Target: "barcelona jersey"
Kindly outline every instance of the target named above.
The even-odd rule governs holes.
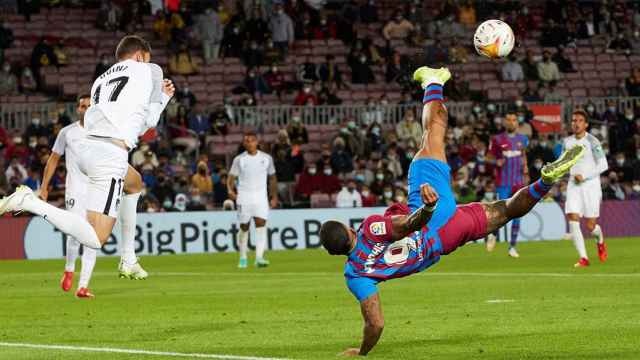
[[[512,136],[506,133],[496,135],[492,140],[489,150],[496,160],[504,160],[504,164],[500,167],[496,167],[496,187],[521,187],[524,183],[524,162],[523,158],[524,152],[528,144],[528,139],[525,135],[517,134]]]

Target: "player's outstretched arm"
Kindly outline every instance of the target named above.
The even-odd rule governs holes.
[[[382,333],[384,326],[384,320],[380,302],[379,293],[374,294],[361,302],[361,310],[364,322],[363,337],[362,343],[360,349],[356,348],[348,349],[341,354],[344,356],[366,356],[377,343]]]
[[[402,239],[414,232],[420,230],[428,223],[437,204],[438,199],[438,195],[432,187],[428,184],[423,184],[421,187],[421,194],[424,205],[408,216],[397,216],[392,218],[393,229],[392,232],[392,240],[397,241]]]

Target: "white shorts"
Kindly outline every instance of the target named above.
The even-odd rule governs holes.
[[[565,213],[568,214],[572,213],[577,214],[581,217],[590,218],[598,218],[600,213],[600,207],[602,199],[602,190],[599,182],[590,182],[579,185],[569,185],[567,188],[567,198],[565,206]]]
[[[84,218],[86,218],[86,209],[85,204],[86,194],[82,196],[75,195],[67,191],[65,194],[65,206],[67,210]]]
[[[91,138],[87,138],[80,144],[79,155],[79,166],[81,170],[89,179],[85,201],[86,210],[97,212],[101,213],[110,217],[117,218],[118,210],[124,185],[124,179],[128,170],[128,152],[107,140],[98,140]]]
[[[258,203],[250,204],[237,204],[238,214],[238,220],[240,224],[245,224],[250,222],[252,218],[259,218],[267,220],[269,211],[269,204],[267,200]]]

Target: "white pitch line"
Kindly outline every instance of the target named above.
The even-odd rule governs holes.
[[[494,304],[495,303],[511,303],[516,301],[512,299],[493,299],[491,300],[487,300],[486,303]]]
[[[30,344],[26,343],[16,343],[0,342],[0,346],[8,347],[40,349],[61,350],[83,352],[123,353],[124,354],[154,355],[158,356],[175,357],[200,358],[234,360],[287,360],[289,359],[277,358],[258,357],[246,356],[226,355],[214,354],[192,353],[166,352],[130,349],[110,348],[88,347],[79,346],[57,345]]]

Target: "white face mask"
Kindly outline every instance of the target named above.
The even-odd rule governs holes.
[[[542,168],[543,164],[538,162],[537,162],[535,163],[534,164],[534,168],[537,168],[535,169],[540,170]]]
[[[32,120],[32,124],[36,126],[38,126],[40,123],[40,119],[38,118],[33,118]]]
[[[493,192],[485,192],[485,199],[490,200],[494,200],[495,198],[495,193]]]
[[[402,195],[396,195],[395,198],[396,202],[400,203],[404,201],[405,197]]]
[[[311,175],[315,175],[317,173],[317,169],[315,168],[310,168],[309,167],[308,172]]]
[[[521,100],[517,100],[515,103],[517,107],[521,107],[523,105],[523,101]]]
[[[391,191],[387,191],[385,192],[384,193],[384,197],[388,199],[390,199],[393,195]]]
[[[332,169],[330,168],[326,168],[328,169],[324,169],[324,171],[323,171],[326,176],[331,176],[332,174]]]
[[[363,191],[362,191],[361,195],[364,197],[368,197],[369,195],[369,191],[367,190]]]
[[[623,157],[622,159],[616,159],[616,162],[618,166],[623,166],[624,162],[624,161]]]
[[[379,173],[377,174],[376,175],[376,179],[380,181],[384,180],[384,174]]]
[[[640,192],[640,184],[634,184],[632,188],[634,192]]]

